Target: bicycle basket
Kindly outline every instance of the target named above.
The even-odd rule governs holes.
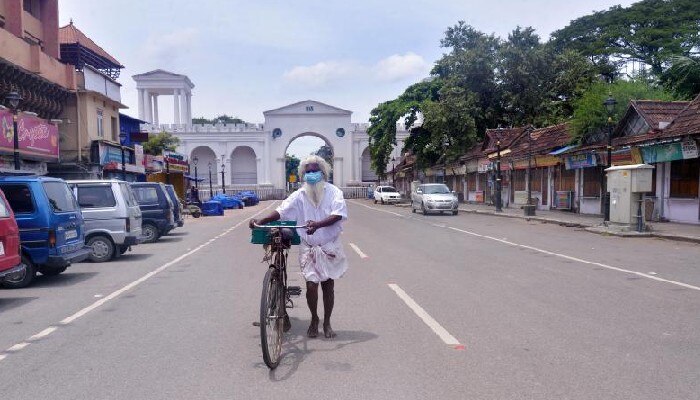
[[[270,229],[260,228],[253,228],[252,233],[251,239],[251,243],[256,244],[263,244],[263,245],[271,243],[270,233]],[[267,224],[266,226],[293,226],[297,225],[296,221],[275,221]],[[292,238],[291,245],[298,245],[301,243],[301,239],[296,229],[294,229],[294,234]]]

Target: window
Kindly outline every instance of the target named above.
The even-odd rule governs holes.
[[[86,208],[104,208],[116,206],[116,201],[110,185],[98,185],[96,186],[78,186],[78,202],[81,207]]]
[[[77,208],[77,204],[73,195],[65,182],[44,182],[43,187],[53,210],[57,212],[64,212],[75,211]]]
[[[25,213],[33,213],[35,210],[31,192],[27,185],[0,185],[0,189],[2,189],[13,211],[18,214]]]
[[[143,204],[154,203],[158,203],[158,194],[155,188],[151,187],[133,187],[133,191],[138,202],[138,203]]]
[[[138,202],[135,197],[133,192],[127,183],[120,183],[119,186],[122,193],[124,199],[125,199],[127,206],[134,206],[138,205]]]
[[[603,173],[603,167],[593,167],[591,168],[585,168],[581,170],[583,175],[583,197],[599,197],[601,190],[601,177]]]
[[[97,136],[101,138],[105,137],[104,136],[103,115],[103,110],[99,109],[97,109]]]
[[[2,197],[0,197],[0,218],[6,218],[10,216],[9,206],[6,203]]]
[[[34,17],[38,19],[40,18],[40,11],[39,0],[23,0],[23,10],[25,11]]]
[[[111,117],[111,130],[112,140],[117,141],[119,140],[119,131],[117,119],[115,117]]]
[[[700,159],[696,158],[694,159],[672,161],[671,164],[670,189],[670,196],[677,198],[694,198],[698,197],[699,193],[700,167]]]

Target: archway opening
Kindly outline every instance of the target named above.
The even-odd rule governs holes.
[[[334,151],[329,141],[322,136],[314,133],[306,133],[297,136],[290,141],[285,151],[285,181],[288,190],[295,190],[300,186],[301,177],[297,176],[298,165],[300,161],[313,154],[321,156],[333,167]],[[333,172],[328,181],[333,182]]]
[[[257,159],[254,150],[248,146],[237,146],[231,154],[231,179],[230,183],[236,185],[254,185],[258,183],[257,170]]]
[[[212,185],[217,185],[219,181],[218,178],[218,172],[220,172],[220,165],[221,163],[212,149],[207,146],[199,146],[192,150],[190,156],[190,160],[193,160],[197,159],[196,165],[194,166],[195,170],[191,172],[196,174],[198,178],[202,178],[205,180],[199,184],[200,188],[203,184],[208,190],[210,179]]]
[[[374,170],[372,169],[370,151],[369,147],[366,147],[362,153],[361,157],[362,161],[361,166],[362,164],[361,178],[362,182],[377,182],[378,178]]]

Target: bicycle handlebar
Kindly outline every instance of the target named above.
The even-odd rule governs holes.
[[[309,228],[305,225],[286,226],[280,225],[260,225],[256,223],[253,223],[253,226],[256,228],[270,229],[277,228],[287,228],[294,229],[305,228]]]

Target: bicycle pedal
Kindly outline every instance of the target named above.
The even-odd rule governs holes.
[[[301,287],[297,286],[289,286],[288,285],[287,290],[288,295],[293,296],[299,296],[302,294],[302,290]]]

